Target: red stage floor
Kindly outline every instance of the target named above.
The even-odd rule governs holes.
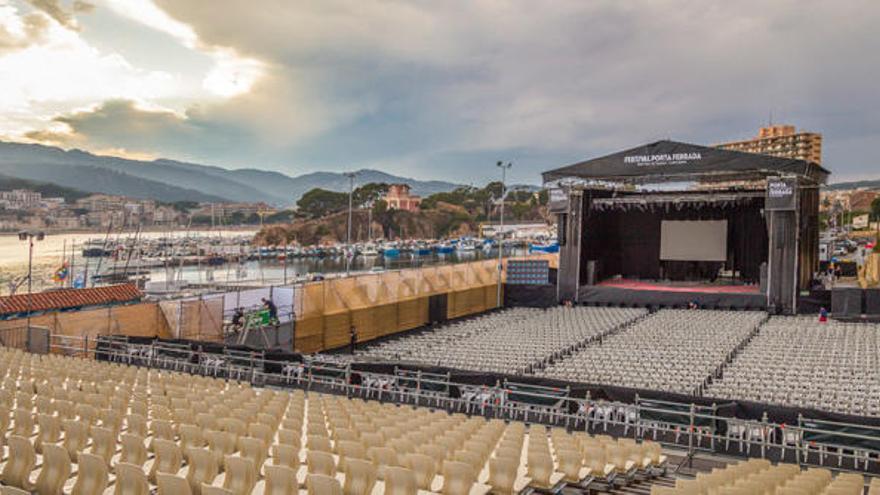
[[[633,290],[648,291],[680,292],[685,293],[719,293],[742,294],[758,294],[760,290],[758,285],[725,285],[690,283],[662,284],[637,280],[621,279],[612,279],[600,283],[599,286]]]

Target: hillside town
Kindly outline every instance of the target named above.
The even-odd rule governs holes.
[[[259,225],[262,219],[277,213],[278,209],[262,202],[250,203],[201,203],[189,202],[163,203],[150,199],[140,199],[117,195],[93,194],[71,201],[63,197],[44,197],[40,192],[26,189],[15,189],[10,191],[0,191],[0,231],[12,232],[24,229],[43,229],[56,231],[105,230],[111,227],[116,228],[185,227],[189,225],[206,226]]]

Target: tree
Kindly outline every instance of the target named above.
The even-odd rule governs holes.
[[[873,200],[871,204],[871,209],[870,213],[872,221],[880,221],[880,196],[879,196]]]
[[[385,183],[369,183],[355,189],[353,193],[353,202],[356,207],[359,207],[368,203],[377,201],[388,192],[389,185]]]
[[[312,218],[319,218],[329,214],[341,211],[348,207],[348,194],[330,191],[321,188],[317,188],[309,191],[302,196],[297,202],[298,209],[304,214]]]
[[[296,212],[292,210],[283,210],[267,216],[265,219],[265,223],[271,224],[276,223],[288,223],[292,222],[296,215]]]

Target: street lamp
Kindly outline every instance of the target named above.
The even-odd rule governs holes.
[[[27,320],[27,327],[29,332],[31,324],[32,302],[32,265],[34,245],[34,240],[41,241],[45,238],[44,232],[40,231],[35,232],[21,231],[18,235],[20,241],[28,241],[29,245],[28,268],[28,274],[27,278],[28,284]]]
[[[349,172],[344,174],[345,176],[349,178],[349,195],[348,214],[348,218],[345,257],[346,255],[346,275],[350,275],[350,269],[351,259],[354,254],[350,252],[351,248],[352,218],[354,180],[357,174],[356,172]]]
[[[504,206],[506,195],[506,171],[512,167],[512,163],[505,164],[500,160],[495,165],[501,169],[501,195],[500,216],[498,255],[497,290],[496,299],[496,306],[500,308],[502,303],[501,299],[502,289],[501,287],[502,281],[503,259],[504,219]]]

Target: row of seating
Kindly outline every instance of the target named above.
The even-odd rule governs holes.
[[[41,356],[0,348],[0,386],[4,421],[0,438],[6,446],[0,473],[2,485],[42,494],[98,495],[107,492],[123,495],[171,494],[198,495],[282,493],[411,494],[421,491],[452,494],[483,493],[515,493],[524,488],[545,489],[593,481],[626,484],[638,473],[648,476],[664,468],[665,459],[658,444],[564,431],[425,409],[314,393],[277,391],[224,380],[51,355]]]
[[[733,354],[756,330],[767,315],[761,312],[667,310],[661,310],[616,333],[583,348],[578,352],[538,372],[540,376],[590,383],[599,383],[698,395],[711,378],[717,375],[723,365]]]
[[[698,473],[693,480],[678,479],[674,487],[653,486],[650,495],[749,495],[762,494],[785,495],[862,495],[864,491],[864,479],[861,475],[849,473],[841,473],[835,476],[828,469],[812,468],[804,470],[795,464],[784,464],[772,465],[769,461],[761,459],[753,459],[748,461],[717,468],[708,473]],[[872,491],[876,485],[872,481]]]
[[[723,377],[709,386],[704,393],[713,397],[750,400],[866,416],[880,417],[880,325],[866,323],[818,322],[814,317],[773,317],[761,328],[759,333],[724,372]]]
[[[365,348],[360,355],[472,370],[513,374],[528,373],[582,345],[587,341],[646,314],[645,309],[582,307],[557,307],[547,309],[525,308],[512,308],[500,312],[446,325],[433,330],[405,336]]]

